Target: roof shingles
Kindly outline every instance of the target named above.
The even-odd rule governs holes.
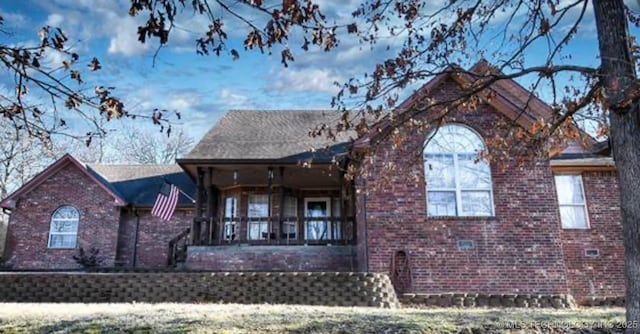
[[[214,160],[276,160],[299,159],[303,157],[305,153],[329,147],[343,149],[355,134],[351,132],[341,132],[335,140],[330,139],[323,135],[315,137],[309,135],[310,130],[323,124],[334,126],[341,116],[338,112],[327,110],[234,110],[228,112],[218,123],[214,125],[195,147],[184,159],[189,160],[201,159]]]

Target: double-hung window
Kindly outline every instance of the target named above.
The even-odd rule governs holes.
[[[248,240],[263,240],[267,239],[269,230],[269,199],[268,195],[250,195],[248,205]]]
[[[286,240],[293,239],[297,239],[297,228],[298,206],[298,198],[291,196],[285,196],[284,199],[284,211],[283,209],[284,216],[282,220],[282,238]]]
[[[566,229],[588,229],[589,227],[583,184],[581,175],[568,175],[555,175],[555,181],[556,189],[559,205],[560,216],[562,227]]]
[[[478,153],[486,149],[482,138],[466,126],[451,124],[442,126],[430,134],[427,138],[427,143],[423,153],[427,192],[427,212],[429,216],[492,216],[494,212],[490,165],[486,160],[479,158]]]
[[[50,229],[48,244],[48,248],[75,248],[77,245],[77,236],[79,220],[79,212],[74,206],[62,206],[55,211],[51,216]]]

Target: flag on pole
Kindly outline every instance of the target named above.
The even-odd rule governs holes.
[[[180,191],[177,187],[172,184],[164,183],[161,188],[151,212],[152,215],[160,218],[167,221],[170,220],[177,206]]]

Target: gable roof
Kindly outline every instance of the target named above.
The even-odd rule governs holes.
[[[194,184],[188,176],[178,165],[174,164],[148,165],[119,165],[97,164],[91,164],[87,166],[91,172],[103,178],[119,193],[126,199],[129,204],[140,207],[152,207],[163,184],[167,182],[176,186],[182,191],[192,198],[195,194],[196,188]],[[179,194],[178,206],[188,207],[194,205],[192,200],[183,194]]]
[[[106,180],[92,173],[80,162],[71,155],[67,153],[62,157],[46,168],[41,172],[35,176],[21,187],[12,193],[0,202],[0,207],[10,209],[12,209],[16,200],[32,191],[63,168],[69,165],[73,166],[102,188],[104,191],[112,197],[117,205],[125,205],[126,201]]]
[[[195,193],[195,186],[186,173],[176,164],[168,165],[127,165],[83,164],[68,153],[56,161],[2,201],[0,207],[9,209],[13,209],[13,204],[20,198],[26,195],[63,168],[71,164],[102,188],[106,192],[113,197],[116,205],[123,206],[128,204],[140,207],[152,207],[154,203],[162,185],[166,182],[176,185],[180,190],[192,197]],[[178,206],[184,207],[193,206],[193,201],[183,194],[179,194]]]
[[[313,137],[309,135],[311,130],[323,124],[335,125],[342,115],[338,112],[329,110],[232,110],[225,114],[205,135],[188,155],[177,161],[182,164],[199,160],[216,161],[249,161],[253,160],[268,161],[296,162],[302,160],[312,158],[316,161],[329,161],[337,153],[346,152],[352,139],[356,137],[355,131],[341,132],[334,141],[325,135]],[[325,148],[329,150],[316,151]]]
[[[481,99],[507,117],[529,131],[533,122],[541,118],[548,119],[552,117],[552,108],[513,79],[502,79],[494,82],[484,89],[496,94],[490,99]],[[451,79],[461,86],[471,84],[477,80],[475,73],[479,75],[489,72],[497,72],[486,60],[482,59],[466,71],[457,66],[452,66],[434,77],[396,107],[393,112],[400,114],[412,108],[424,98],[428,96],[447,79]],[[371,128],[369,132],[354,142],[355,148],[363,148],[368,146],[370,142],[382,134],[391,124],[389,117],[385,117]],[[589,136],[593,144],[596,142]]]

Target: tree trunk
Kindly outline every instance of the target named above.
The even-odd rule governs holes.
[[[640,144],[640,115],[637,98],[630,106],[622,107],[616,106],[622,96],[622,91],[637,80],[634,63],[631,56],[627,21],[622,0],[592,0],[597,27],[602,72],[606,91],[609,100],[610,140],[617,171],[620,193],[624,248],[626,287],[626,316],[628,328],[626,333],[640,333]]]

